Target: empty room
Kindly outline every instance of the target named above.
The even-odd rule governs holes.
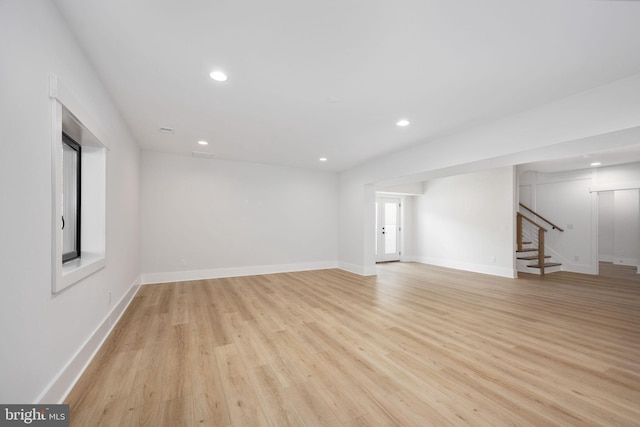
[[[640,424],[640,29],[640,0],[505,1],[244,1],[0,0],[0,169],[2,234],[0,240],[0,425],[153,426],[636,426]]]

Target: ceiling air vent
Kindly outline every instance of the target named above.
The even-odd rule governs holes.
[[[174,134],[174,129],[169,127],[159,127],[159,131],[162,133],[170,134]]]
[[[213,158],[213,154],[204,152],[194,151],[192,153],[193,157],[212,158]]]

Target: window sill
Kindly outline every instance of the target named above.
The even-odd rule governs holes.
[[[83,279],[105,267],[106,263],[106,257],[104,254],[88,253],[83,252],[80,258],[67,262],[62,265],[62,275],[61,280],[62,282],[58,289],[63,289]]]

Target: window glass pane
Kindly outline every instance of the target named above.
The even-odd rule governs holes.
[[[78,180],[79,152],[75,149],[66,143],[63,143],[63,174],[62,197],[63,234],[63,260],[71,259],[78,256],[78,233],[79,229],[78,224]]]
[[[397,203],[385,203],[385,254],[393,254],[397,252]]]

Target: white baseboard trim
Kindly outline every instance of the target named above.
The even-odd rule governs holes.
[[[568,263],[563,263],[561,267],[562,272],[563,271],[584,274],[595,275],[596,271],[595,266],[582,264]]]
[[[110,333],[136,294],[140,287],[140,275],[133,283],[127,292],[113,308],[103,321],[91,335],[36,401],[40,404],[62,404],[99,350]]]
[[[338,268],[343,270],[349,272],[362,276],[375,276],[377,273],[375,264],[372,266],[365,266],[353,264],[342,261],[338,263]]]
[[[638,264],[638,259],[634,258],[622,258],[618,257],[620,258],[614,258],[613,263],[618,265],[631,266],[637,266]]]
[[[414,262],[448,268],[478,273],[510,278],[517,278],[517,270],[513,268],[501,267],[497,266],[471,263],[439,258],[427,257],[412,257]]]
[[[373,276],[377,275],[377,269],[376,264],[375,264],[368,266],[364,266],[363,271],[363,276]]]
[[[142,285],[161,283],[179,282],[197,280],[249,276],[293,272],[319,270],[325,269],[338,268],[337,260],[320,262],[256,266],[225,268],[201,270],[181,271],[157,273],[146,273],[142,275]]]

